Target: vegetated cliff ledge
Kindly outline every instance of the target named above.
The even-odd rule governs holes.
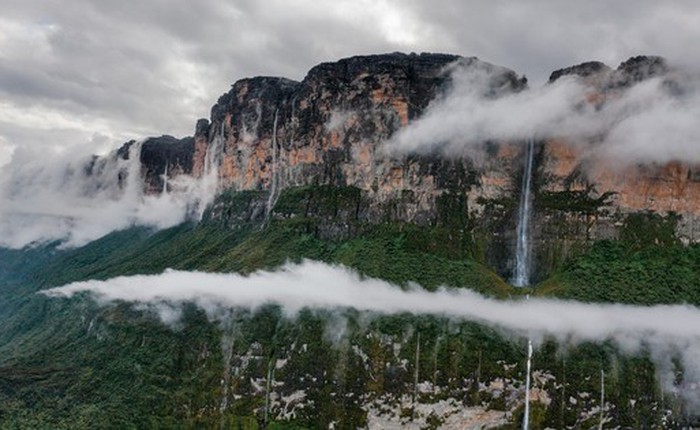
[[[168,137],[148,139],[142,146],[141,158],[147,190],[163,190],[163,173],[202,176],[212,166],[217,169],[222,191],[252,191],[255,196],[231,211],[230,192],[218,199],[206,216],[228,224],[244,221],[295,217],[316,219],[315,233],[329,237],[350,237],[364,225],[391,222],[444,227],[448,239],[469,248],[469,253],[508,277],[512,268],[516,209],[524,156],[523,144],[487,141],[460,157],[429,155],[390,156],[382,152],[379,145],[425,112],[431,102],[442,97],[452,87],[451,72],[455,67],[476,68],[486,71],[494,97],[525,90],[528,81],[509,69],[471,58],[440,54],[396,54],[360,56],[314,66],[301,83],[276,77],[258,77],[239,80],[211,109],[211,120],[198,120],[194,137],[178,140]],[[676,239],[692,243],[700,239],[700,168],[676,162],[663,165],[633,165],[620,171],[583,156],[585,145],[556,138],[537,142],[533,226],[536,278],[540,278],[579,247],[600,239],[617,238],[640,224],[626,222],[630,213],[647,223],[670,225]],[[614,70],[599,62],[590,62],[553,72],[549,82],[574,74],[593,89],[585,103],[601,104],[639,82],[670,72],[663,58],[639,56],[629,59]],[[333,188],[334,210],[322,211],[324,194],[318,187]]]

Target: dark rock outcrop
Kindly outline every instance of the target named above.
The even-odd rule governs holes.
[[[612,76],[610,86],[613,88],[628,87],[647,79],[664,75],[670,71],[668,64],[662,57],[656,56],[635,56],[621,63],[616,70],[614,76]]]
[[[548,83],[552,83],[564,76],[571,75],[575,75],[584,78],[591,76],[607,74],[611,72],[611,68],[603,63],[598,61],[590,61],[592,62],[587,62],[557,70],[551,73]]]
[[[552,83],[564,76],[571,75],[575,75],[585,79],[588,78],[595,78],[594,81],[600,89],[605,91],[625,89],[650,78],[662,76],[668,74],[671,70],[664,58],[656,56],[635,56],[621,63],[617,69],[612,69],[603,63],[596,61],[586,62],[554,71],[549,78],[548,83]]]
[[[162,136],[150,138],[143,142],[141,146],[140,159],[142,167],[142,172],[146,184],[147,192],[157,192],[163,190],[165,177],[166,175],[172,177],[180,175],[188,175],[192,174],[194,150],[194,140],[191,136],[180,139],[167,135]]]

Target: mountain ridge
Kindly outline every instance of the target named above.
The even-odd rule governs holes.
[[[168,164],[171,174],[184,171],[201,178],[211,160],[215,160],[220,190],[268,191],[266,210],[251,211],[261,217],[276,216],[274,204],[282,189],[320,185],[358,188],[367,203],[354,220],[373,223],[389,220],[427,225],[440,222],[440,199],[459,205],[469,218],[462,225],[476,241],[482,240],[483,258],[506,278],[513,267],[506,250],[513,247],[514,216],[511,201],[519,193],[523,146],[508,140],[477,142],[467,152],[455,155],[410,152],[397,157],[383,152],[380,148],[453,91],[456,68],[486,76],[481,96],[491,99],[506,98],[527,89],[527,79],[508,69],[473,58],[442,54],[395,54],[356,56],[314,66],[300,83],[276,76],[239,79],[211,108],[211,118],[198,120],[193,140],[187,140],[187,165],[182,165],[182,159],[163,151],[151,150],[161,144],[159,140],[145,140],[142,151],[156,156],[142,164],[147,189],[157,192],[163,188],[162,178]],[[680,215],[676,231],[686,244],[700,240],[700,202],[692,197],[700,187],[695,172],[698,166],[681,162],[619,166],[589,155],[590,142],[548,137],[537,142],[535,213],[535,261],[539,280],[569,256],[577,244],[618,237],[627,214],[645,212]],[[595,61],[553,71],[548,86],[567,75],[581,78],[585,87],[590,89],[582,103],[598,109],[639,83],[669,74],[671,69],[661,57],[635,55],[614,70]]]

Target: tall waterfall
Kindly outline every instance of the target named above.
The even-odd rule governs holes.
[[[530,138],[527,143],[525,167],[523,175],[520,198],[518,216],[516,251],[516,265],[513,277],[513,284],[517,287],[524,287],[530,285],[530,270],[531,262],[529,236],[529,226],[531,215],[531,191],[534,151],[534,139]],[[525,393],[525,401],[523,422],[522,426],[523,430],[528,430],[529,426],[530,394],[530,377],[533,349],[531,339],[528,339],[527,350],[526,378]]]
[[[524,287],[529,285],[530,281],[530,268],[531,262],[529,238],[529,224],[531,216],[531,190],[533,163],[534,143],[534,139],[529,139],[526,150],[526,162],[522,182],[518,215],[516,253],[515,252],[516,262],[512,283],[517,287]]]

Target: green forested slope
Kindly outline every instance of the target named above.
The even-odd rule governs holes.
[[[275,218],[265,225],[245,221],[232,226],[211,217],[199,225],[186,224],[162,231],[135,228],[114,233],[75,250],[59,250],[55,244],[20,251],[0,250],[0,428],[257,428],[264,425],[265,388],[258,385],[273,373],[279,396],[289,396],[303,389],[310,406],[284,421],[269,417],[270,428],[320,428],[333,422],[343,429],[367,425],[362,403],[386,396],[412,395],[417,351],[420,378],[443,388],[431,400],[449,397],[495,410],[509,410],[514,400],[505,390],[500,394],[483,390],[478,383],[499,380],[523,381],[524,340],[477,324],[423,316],[401,315],[368,318],[351,311],[341,315],[307,311],[290,321],[274,306],[256,310],[233,310],[225,315],[209,316],[195,306],[184,306],[180,320],[172,326],[163,325],[154,310],[122,303],[101,306],[85,295],[67,299],[46,298],[35,291],[73,281],[142,273],[158,273],[166,269],[249,272],[307,258],[351,266],[366,275],[386,279],[399,285],[414,281],[430,289],[443,285],[469,288],[498,298],[519,294],[491,270],[470,257],[469,241],[450,242],[448,225],[425,227],[393,223],[357,227],[354,234],[331,239],[319,233],[320,218],[300,214]],[[607,384],[609,401],[618,406],[607,412],[615,424],[627,428],[653,428],[660,424],[664,408],[678,408],[659,393],[653,365],[647,355],[628,357],[611,344],[564,346],[548,339],[536,350],[535,368],[552,375],[554,383],[544,383],[552,402],[548,408],[538,406],[532,411],[536,426],[558,428],[596,424],[582,412],[593,407],[600,390],[597,376],[601,368],[610,374]],[[642,243],[627,235],[620,241],[599,243],[566,263],[534,292],[589,301],[617,301],[635,303],[697,302],[700,250],[670,242]],[[347,193],[325,189],[313,192],[336,214]],[[301,210],[293,205],[297,199],[282,195],[279,210],[287,214]],[[574,404],[568,399],[580,391],[590,396]],[[521,411],[517,410],[511,421],[515,427]],[[246,210],[245,201],[232,212]]]
[[[628,215],[621,231],[620,239],[615,241],[602,241],[595,243],[583,253],[569,260],[539,287],[539,293],[583,301],[628,303],[644,305],[682,303],[700,305],[700,245],[682,245],[674,235],[675,220],[673,216],[663,217],[649,213]]]

